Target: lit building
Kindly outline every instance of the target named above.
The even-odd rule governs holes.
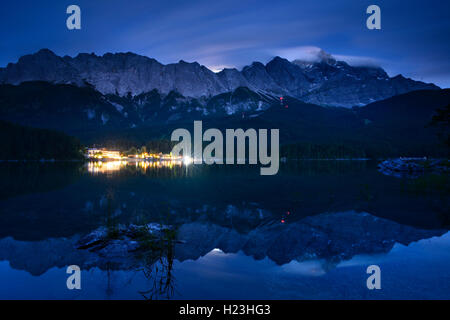
[[[88,148],[87,150],[87,154],[88,158],[103,159],[122,159],[121,155],[119,151],[115,151],[103,149],[92,148]]]

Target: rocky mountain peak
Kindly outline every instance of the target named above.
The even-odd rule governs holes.
[[[42,49],[34,54],[22,56],[17,63],[11,63],[5,68],[0,68],[0,83],[18,84],[25,81],[40,80],[56,83],[68,83],[82,86],[89,84],[103,94],[136,95],[155,90],[163,94],[175,91],[186,97],[198,98],[211,96],[232,91],[239,87],[247,87],[254,91],[277,95],[289,95],[307,102],[323,105],[349,107],[361,105],[411,91],[422,89],[438,89],[435,85],[416,81],[397,76],[391,79],[381,67],[353,67],[342,61],[338,61],[330,54],[322,50],[317,51],[313,60],[296,60],[291,62],[279,56],[275,57],[265,65],[260,62],[255,62],[239,71],[235,69],[226,69],[216,73],[196,62],[188,62],[181,60],[177,63],[164,65],[154,59],[129,52],[123,53],[107,53],[102,56],[85,53],[81,53],[74,57],[59,57],[48,49]]]
[[[317,56],[319,62],[328,63],[326,64],[335,65],[336,63],[336,59],[330,54],[321,49],[318,53]]]

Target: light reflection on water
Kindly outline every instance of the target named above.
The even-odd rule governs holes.
[[[143,173],[148,169],[159,168],[168,168],[172,169],[176,166],[180,167],[184,164],[182,160],[161,160],[157,161],[135,160],[118,160],[116,161],[89,161],[86,165],[88,172],[94,175],[99,174],[107,174],[117,172],[124,169],[128,167],[133,167]]]
[[[278,176],[260,177],[258,168],[199,166],[187,166],[177,161],[111,161],[74,164],[4,164],[0,165],[0,275],[0,298],[125,299],[141,299],[152,295],[151,287],[166,275],[154,273],[156,269],[170,271],[171,292],[157,292],[157,298],[301,299],[450,298],[450,236],[448,232],[448,193],[444,179],[433,177],[412,181],[384,176],[368,163],[307,162],[282,167]],[[176,226],[180,243],[159,255],[152,255],[136,261],[123,257],[110,261],[93,252],[76,249],[75,244],[78,238],[104,225],[107,220],[123,224],[153,222]],[[83,289],[79,292],[69,292],[65,287],[65,267],[70,264],[79,264],[83,271]],[[367,264],[380,264],[382,271],[382,292],[368,291],[365,286]]]

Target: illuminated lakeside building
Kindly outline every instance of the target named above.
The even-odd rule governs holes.
[[[120,151],[115,151],[103,149],[92,148],[88,148],[87,151],[87,157],[93,159],[122,159],[123,157],[121,156]]]
[[[112,150],[108,150],[105,148],[88,148],[87,150],[86,157],[90,159],[103,160],[148,160],[173,161],[182,160],[184,157],[176,157],[171,154],[155,153],[151,153],[145,152],[134,154],[128,155],[124,155],[119,151]]]

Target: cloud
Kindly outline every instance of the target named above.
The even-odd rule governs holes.
[[[295,47],[283,48],[272,50],[271,53],[278,56],[285,58],[291,61],[298,60],[310,62],[314,62],[319,61],[325,58],[333,58],[339,61],[344,61],[353,66],[369,66],[378,67],[382,65],[383,61],[372,57],[362,56],[349,55],[333,54],[329,54],[319,47],[315,46],[297,46]]]
[[[210,65],[206,67],[215,73],[221,72],[223,69],[227,69],[234,68],[234,66],[226,65]]]
[[[295,47],[276,49],[270,52],[275,55],[282,57],[291,61],[295,60],[299,60],[311,62],[317,61],[319,58],[318,56],[320,51],[322,51],[322,49],[318,47],[314,46],[299,46]]]
[[[354,66],[365,66],[380,67],[385,61],[376,58],[364,56],[341,55],[337,55],[333,54],[333,56],[336,60],[340,61],[344,61],[348,63],[349,65]]]

